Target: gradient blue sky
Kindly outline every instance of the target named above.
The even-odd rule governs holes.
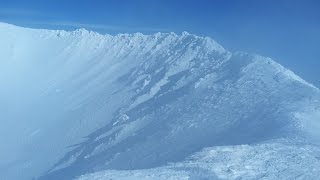
[[[178,33],[183,31],[212,37],[229,50],[241,50],[260,54],[264,56],[269,56],[292,70],[305,79],[319,87],[320,86],[320,0],[192,0],[78,0],[0,0],[0,21],[25,26],[47,28],[72,29],[80,27],[95,30],[101,33],[136,32],[151,33],[159,31],[173,31]]]

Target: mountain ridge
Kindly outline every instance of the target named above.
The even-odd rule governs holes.
[[[151,37],[158,38],[162,36],[169,36],[176,38],[180,37],[181,38],[188,37],[188,36],[193,38],[200,39],[204,41],[210,45],[207,46],[211,47],[215,47],[217,51],[225,51],[225,49],[218,43],[213,39],[207,36],[203,37],[204,36],[198,36],[194,34],[191,34],[186,31],[183,31],[180,35],[174,32],[163,33],[159,32],[158,32],[151,34],[146,35],[139,32],[133,33],[121,33],[113,35],[107,33],[103,34],[84,28],[81,28],[70,31],[62,30],[50,30],[43,28],[38,28],[36,29],[27,27],[23,27],[3,22],[0,22],[0,26],[2,26],[6,28],[10,28],[27,29],[33,31],[42,31],[46,32],[57,33],[57,36],[64,36],[72,35],[77,36],[90,35],[94,37],[96,36],[103,39],[104,38],[112,38],[110,37],[116,38],[120,37],[127,38],[141,37],[142,38]],[[276,66],[281,66],[280,68],[284,70],[289,70],[288,73],[295,79],[315,88],[317,88],[312,84],[308,82],[307,82],[299,76],[290,70],[284,67],[270,58],[269,58],[272,62],[273,64],[276,63],[275,67]],[[233,53],[240,54],[250,54],[247,52],[241,51],[237,51]],[[259,56],[261,55],[255,54],[253,54]]]
[[[72,31],[48,30],[35,30],[28,28],[20,28],[12,25],[0,24],[0,36],[4,43],[0,43],[0,48],[5,50],[0,62],[3,70],[0,74],[4,94],[0,95],[0,99],[5,99],[0,106],[8,107],[3,122],[8,125],[2,128],[0,142],[9,142],[3,137],[11,137],[10,142],[4,151],[8,157],[0,157],[0,166],[6,166],[7,162],[13,164],[9,171],[0,170],[1,174],[12,179],[18,179],[22,177],[37,177],[41,179],[70,179],[90,172],[107,169],[127,170],[153,168],[165,165],[170,162],[177,163],[207,147],[234,146],[245,144],[255,144],[279,138],[304,138],[307,131],[314,137],[318,136],[312,128],[318,124],[317,118],[319,97],[319,89],[300,78],[292,72],[269,58],[241,52],[229,52],[211,38],[192,35],[185,32],[180,35],[173,33],[156,33],[152,35],[135,34],[103,35],[83,29]],[[14,171],[22,171],[18,178],[13,176]],[[309,111],[314,111],[313,116],[307,117]],[[13,133],[6,129],[14,129]]]

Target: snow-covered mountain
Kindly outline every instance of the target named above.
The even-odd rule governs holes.
[[[314,179],[320,176],[320,90],[271,59],[242,52],[229,52],[211,38],[192,35],[185,32],[180,35],[173,33],[157,33],[152,35],[134,34],[103,35],[83,29],[71,31],[31,29],[0,23],[0,150],[0,175],[4,180],[27,179],[135,179],[236,179],[240,177],[247,179],[299,179]]]

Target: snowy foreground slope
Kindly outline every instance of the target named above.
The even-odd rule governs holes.
[[[241,52],[229,52],[210,38],[197,36],[186,33],[179,35],[172,33],[158,33],[151,35],[135,34],[103,35],[83,29],[70,32],[64,31],[31,29],[0,23],[0,178],[6,180],[27,179],[203,179],[317,179],[320,175],[320,91],[271,59]]]

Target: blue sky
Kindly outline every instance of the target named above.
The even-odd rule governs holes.
[[[77,0],[6,0],[0,0],[0,21],[26,26],[46,28],[72,29],[82,27],[98,31],[102,33],[135,32],[151,33],[159,31],[173,31],[178,33],[183,31],[212,37],[229,50],[241,50],[260,54],[274,59],[292,70],[305,79],[320,87],[320,0],[192,0]]]

